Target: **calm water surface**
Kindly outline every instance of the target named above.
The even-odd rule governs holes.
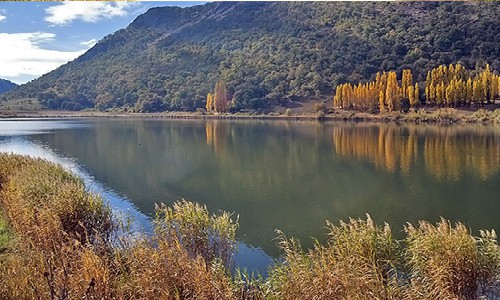
[[[112,203],[115,208],[134,212],[143,226],[152,215],[155,202],[169,203],[182,198],[206,204],[210,211],[225,210],[239,215],[240,227],[237,234],[240,241],[240,251],[236,258],[237,265],[264,272],[271,259],[281,255],[275,241],[275,230],[280,229],[289,236],[298,237],[306,247],[312,245],[312,236],[325,241],[325,219],[337,223],[350,217],[364,217],[368,212],[377,223],[388,222],[399,237],[406,221],[415,222],[422,219],[436,221],[442,216],[453,221],[462,221],[477,233],[478,229],[500,229],[500,128],[472,125],[443,126],[297,122],[149,120],[32,120],[0,121],[0,150],[40,156],[62,163],[85,178],[88,184]]]

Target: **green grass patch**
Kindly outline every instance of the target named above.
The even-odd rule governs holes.
[[[8,223],[5,217],[1,211],[0,212],[0,254],[4,252],[13,238],[13,235],[9,228]]]

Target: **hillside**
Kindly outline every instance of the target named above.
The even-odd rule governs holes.
[[[0,79],[0,93],[3,93],[11,90],[18,86],[14,83],[8,80],[2,79]]]
[[[3,96],[4,100],[8,98],[37,98],[45,108],[72,110],[93,107],[103,110],[113,107],[125,107],[139,111],[192,110],[204,106],[207,93],[212,92],[217,81],[224,80],[230,96],[233,100],[232,109],[260,108],[283,103],[290,100],[314,96],[331,100],[334,86],[349,81],[354,82],[374,79],[376,71],[411,69],[415,79],[423,83],[427,71],[441,64],[460,63],[470,70],[489,63],[493,70],[500,70],[500,3],[489,2],[238,2],[218,2],[189,8],[167,7],[154,8],[139,17],[126,28],[106,37],[79,58]]]

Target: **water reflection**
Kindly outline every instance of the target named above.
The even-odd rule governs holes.
[[[211,211],[224,210],[240,215],[240,226],[237,235],[251,249],[262,249],[274,258],[280,254],[275,242],[275,229],[283,230],[287,235],[299,237],[307,248],[312,245],[312,236],[325,240],[325,220],[336,221],[350,217],[362,217],[369,212],[376,222],[387,221],[393,225],[395,233],[399,233],[406,221],[415,222],[421,219],[436,221],[440,216],[465,222],[474,229],[493,228],[500,231],[499,208],[500,179],[498,170],[499,142],[499,130],[491,127],[477,126],[402,126],[383,124],[368,124],[297,122],[267,122],[163,120],[87,120],[84,127],[55,130],[49,133],[29,137],[34,141],[66,156],[73,157],[100,182],[131,200],[141,212],[152,215],[155,202],[171,203],[182,197],[205,204]]]
[[[134,204],[128,199],[118,195],[115,191],[104,185],[98,181],[90,174],[80,166],[75,158],[65,157],[62,153],[57,153],[48,147],[35,143],[24,137],[24,131],[23,134],[12,137],[0,136],[0,152],[12,153],[40,158],[62,165],[67,170],[74,173],[84,180],[85,185],[90,192],[100,195],[110,206],[116,219],[128,224],[131,233],[143,234],[152,232],[152,228],[151,219],[138,210]],[[236,267],[246,269],[250,272],[257,271],[266,276],[267,268],[271,263],[271,258],[262,249],[249,246],[243,243],[239,242],[235,260]],[[38,131],[33,127],[29,130],[35,134],[42,134],[43,132]],[[35,123],[30,124],[35,125]],[[132,220],[132,222],[127,221]]]
[[[143,214],[129,201],[120,197],[112,190],[94,179],[92,175],[87,172],[78,164],[76,160],[55,152],[48,148],[38,144],[34,143],[22,136],[7,137],[0,138],[0,152],[11,153],[45,159],[46,160],[59,164],[64,168],[82,178],[87,189],[91,192],[101,196],[103,200],[107,202],[117,217],[123,221],[131,218],[135,221],[129,225],[132,232],[147,232],[151,231],[151,225],[149,219]],[[35,127],[31,127],[30,131],[36,132],[36,134],[42,134],[36,131]],[[35,125],[33,122],[31,125]]]
[[[458,181],[468,172],[484,180],[493,175],[497,174],[500,167],[500,136],[491,133],[492,129],[481,126],[459,126],[445,127],[418,125],[400,126],[381,124],[379,125],[366,125],[338,126],[333,129],[333,141],[336,153],[343,156],[370,160],[377,168],[381,168],[393,173],[399,169],[405,175],[410,175],[410,169],[416,166],[417,162],[424,161],[427,172],[439,180],[444,181],[450,180]]]

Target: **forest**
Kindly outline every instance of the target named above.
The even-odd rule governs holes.
[[[7,99],[36,99],[44,108],[70,110],[89,108],[104,110],[115,108],[138,112],[173,111],[178,110],[191,111],[207,107],[207,93],[214,93],[216,82],[223,81],[227,89],[228,110],[257,109],[281,105],[300,99],[331,99],[336,86],[347,83],[376,81],[376,73],[392,70],[400,76],[404,70],[412,70],[412,79],[421,89],[419,96],[424,99],[427,72],[442,65],[459,64],[468,70],[484,69],[487,63],[492,70],[500,70],[500,3],[496,2],[314,2],[217,2],[188,8],[168,7],[157,7],[136,18],[129,26],[105,37],[79,58],[0,97],[0,101]]]
[[[6,92],[15,88],[16,86],[17,88],[17,84],[14,83],[8,80],[2,79],[0,77],[0,94]]]
[[[471,106],[480,107],[486,104],[492,104],[500,95],[500,76],[492,73],[488,64],[483,71],[475,70],[469,73],[462,64],[442,65],[427,72],[425,84],[425,99],[420,97],[420,90],[418,82],[413,85],[413,76],[411,70],[407,69],[403,70],[400,82],[395,71],[377,73],[375,81],[351,85],[351,82],[337,86],[333,102],[334,107],[356,109],[364,111],[378,109],[380,113],[398,111],[402,109],[415,108],[423,104],[430,106],[447,107]]]

